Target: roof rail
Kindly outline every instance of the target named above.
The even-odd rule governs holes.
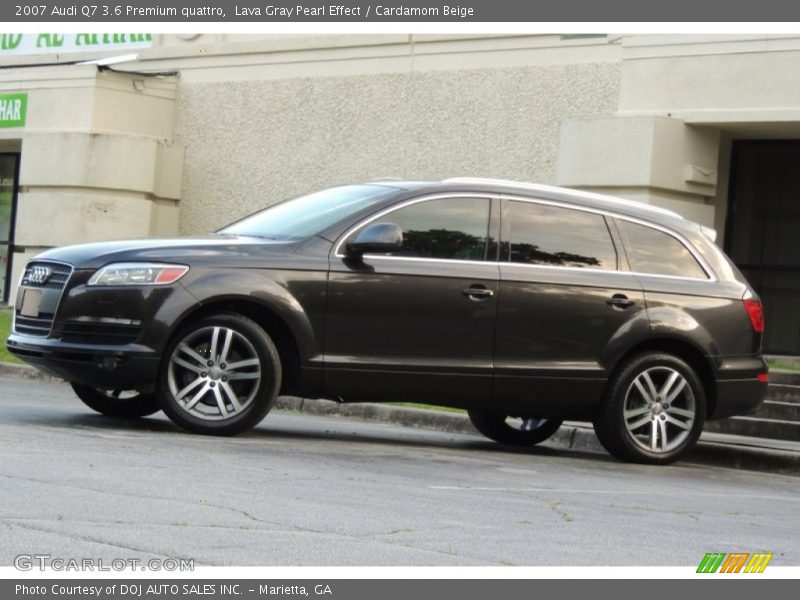
[[[634,208],[677,218],[684,219],[682,215],[667,209],[636,201],[613,196],[569,188],[511,180],[474,177],[458,177],[443,180],[443,183],[459,183],[470,184],[499,185],[526,189],[531,191],[546,192],[567,193],[587,199],[592,199]]]

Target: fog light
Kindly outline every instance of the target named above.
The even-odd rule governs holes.
[[[101,368],[108,371],[112,371],[116,370],[117,366],[117,361],[116,357],[110,356],[106,356],[102,358],[102,359],[100,364]]]

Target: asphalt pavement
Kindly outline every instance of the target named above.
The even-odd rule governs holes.
[[[2,379],[0,383],[0,565],[10,565],[18,554],[45,553],[66,558],[191,558],[201,565],[694,565],[709,551],[774,552],[773,565],[800,565],[800,480],[795,477],[688,463],[659,467],[623,464],[603,454],[545,445],[528,451],[509,451],[477,435],[439,432],[336,417],[274,411],[253,432],[234,438],[213,438],[184,433],[160,415],[133,421],[105,418],[84,407],[63,383]]]

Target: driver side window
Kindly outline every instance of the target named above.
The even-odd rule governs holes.
[[[401,251],[392,255],[399,256],[439,259],[483,261],[486,257],[490,207],[490,200],[486,198],[445,198],[425,201],[403,207],[380,217],[377,221],[394,223],[403,230],[403,245]]]

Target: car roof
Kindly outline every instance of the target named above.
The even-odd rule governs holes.
[[[427,193],[472,191],[486,193],[515,195],[573,204],[578,206],[606,211],[683,229],[694,229],[700,226],[670,210],[633,200],[581,190],[512,180],[471,177],[460,177],[436,181],[405,181],[381,180],[373,182],[410,191]]]

